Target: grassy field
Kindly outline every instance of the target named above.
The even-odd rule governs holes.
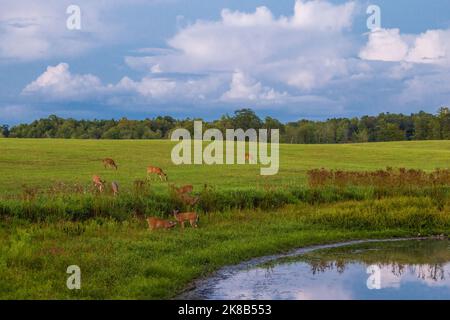
[[[166,141],[10,140],[0,138],[0,298],[7,299],[73,299],[120,299],[124,298],[159,299],[175,297],[194,279],[208,274],[222,266],[236,263],[250,258],[314,244],[365,238],[382,238],[450,233],[450,205],[448,188],[433,189],[381,190],[362,188],[312,190],[307,187],[306,170],[317,168],[352,170],[373,170],[388,167],[402,167],[428,170],[450,167],[450,141],[407,142],[345,145],[282,145],[280,149],[280,174],[273,177],[260,177],[258,166],[173,166],[170,160],[171,143]],[[137,196],[131,192],[133,180],[146,178],[145,167],[150,164],[166,169],[171,183],[182,184],[193,183],[197,192],[206,182],[217,190],[213,194],[202,194],[201,205],[214,200],[213,210],[202,210],[200,218],[200,228],[150,232],[143,221],[133,213],[137,206],[143,206],[145,215],[168,213],[175,205],[167,191],[167,183],[153,182],[151,188],[157,191]],[[118,197],[91,195],[50,195],[46,193],[31,199],[23,199],[23,183],[43,190],[58,181],[89,184],[92,174],[98,174],[110,181],[117,180],[125,191]],[[82,289],[73,291],[66,288],[66,267],[77,264],[82,270]],[[119,171],[103,169],[101,158],[113,157],[119,165]]]
[[[224,212],[201,217],[199,229],[192,229],[149,232],[141,222],[132,220],[122,222],[100,219],[74,223],[64,222],[53,224],[34,224],[22,221],[2,222],[0,230],[0,299],[162,299],[174,297],[184,289],[193,279],[204,276],[224,265],[234,264],[253,257],[282,252],[289,249],[316,244],[329,243],[352,239],[400,237],[446,233],[450,230],[450,213],[448,209],[439,213],[428,208],[427,199],[403,198],[392,200],[381,200],[369,203],[348,202],[335,206],[324,205],[318,206],[301,205],[291,206],[274,212],[248,211]],[[70,265],[77,265],[81,268],[82,288],[74,291],[66,289],[66,268]]]
[[[258,165],[238,165],[208,166],[204,165],[178,166],[173,165],[170,158],[171,149],[174,144],[168,141],[122,141],[64,140],[0,139],[0,193],[14,193],[24,184],[46,186],[57,181],[89,183],[93,174],[99,174],[108,181],[117,180],[124,188],[130,188],[134,180],[145,178],[147,166],[151,164],[166,169],[170,182],[181,184],[191,183],[198,187],[208,183],[222,189],[251,188],[268,185],[279,186],[305,184],[305,172],[310,169],[319,168],[350,170],[373,170],[388,167],[402,167],[429,170],[437,168],[450,168],[450,141],[428,141],[333,145],[280,145],[280,171],[277,176],[260,176]],[[118,164],[119,168],[117,172],[104,169],[100,160],[106,157],[112,157]],[[162,188],[156,184],[154,188]]]

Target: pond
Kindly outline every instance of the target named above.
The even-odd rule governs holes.
[[[237,266],[224,268],[211,278],[199,281],[194,289],[184,294],[181,298],[188,299],[219,299],[256,300],[266,299],[271,300],[328,300],[332,299],[345,300],[351,299],[366,300],[389,299],[421,299],[446,300],[450,299],[450,240],[406,240],[405,241],[357,242],[299,250],[288,255],[268,257],[251,261]]]

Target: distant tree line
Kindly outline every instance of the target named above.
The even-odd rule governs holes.
[[[204,123],[204,129],[211,128],[217,128],[225,132],[227,128],[258,129],[263,128],[280,130],[280,140],[285,143],[306,144],[322,144],[418,140],[439,140],[450,139],[450,110],[446,106],[438,110],[437,114],[421,112],[409,115],[382,113],[377,116],[365,116],[358,118],[334,118],[323,121],[300,120],[295,122],[282,123],[278,120],[271,117],[260,119],[252,109],[243,109],[235,111],[233,115],[223,115],[220,119]],[[29,124],[22,124],[11,127],[4,125],[0,126],[0,137],[23,138],[55,138],[78,139],[168,139],[173,130],[179,128],[185,128],[193,132],[193,120],[202,120],[186,118],[181,121],[168,116],[142,120],[131,120],[124,118],[117,120],[85,120],[65,119],[52,115],[47,118],[34,121]]]

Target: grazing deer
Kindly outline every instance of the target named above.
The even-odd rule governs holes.
[[[146,219],[150,230],[159,229],[169,229],[175,227],[175,225],[178,223],[176,222],[160,219],[160,218],[151,217]]]
[[[162,181],[167,181],[167,174],[164,173],[162,169],[157,167],[149,166],[147,169],[147,176],[149,176],[151,174],[157,174],[161,180]]]
[[[174,218],[175,218],[177,222],[181,224],[182,228],[184,228],[184,223],[187,221],[189,221],[191,226],[195,228],[199,227],[198,226],[197,224],[199,220],[199,217],[197,213],[193,212],[179,213],[179,211],[177,210],[173,210]]]
[[[119,193],[119,186],[117,182],[113,181],[111,184],[112,191],[114,196],[117,196]]]
[[[101,194],[103,192],[104,188],[105,181],[101,180],[101,179],[98,175],[94,175],[92,179],[93,184],[98,190]]]
[[[193,190],[193,186],[191,185],[186,185],[181,187],[177,187],[173,185],[170,186],[173,188],[173,189],[178,195],[191,193]]]
[[[103,164],[105,168],[115,168],[117,171],[118,167],[113,159],[109,158],[106,158],[102,160]]]

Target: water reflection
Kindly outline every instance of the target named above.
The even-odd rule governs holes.
[[[328,299],[450,299],[450,242],[446,240],[440,241],[404,241],[392,243],[369,243],[360,245],[313,251],[299,257],[277,260],[276,262],[232,274],[225,278],[215,282],[206,290],[204,298],[215,299]]]
[[[394,263],[390,264],[375,264],[371,265],[366,269],[371,270],[366,272],[376,277],[376,276],[385,275],[391,273],[396,278],[401,278],[407,274],[415,275],[418,279],[438,282],[445,280],[446,274],[446,264],[422,265],[409,265]],[[334,262],[329,262],[311,263],[311,273],[315,275],[336,270],[337,273],[341,274],[345,272],[346,268],[350,263]]]

